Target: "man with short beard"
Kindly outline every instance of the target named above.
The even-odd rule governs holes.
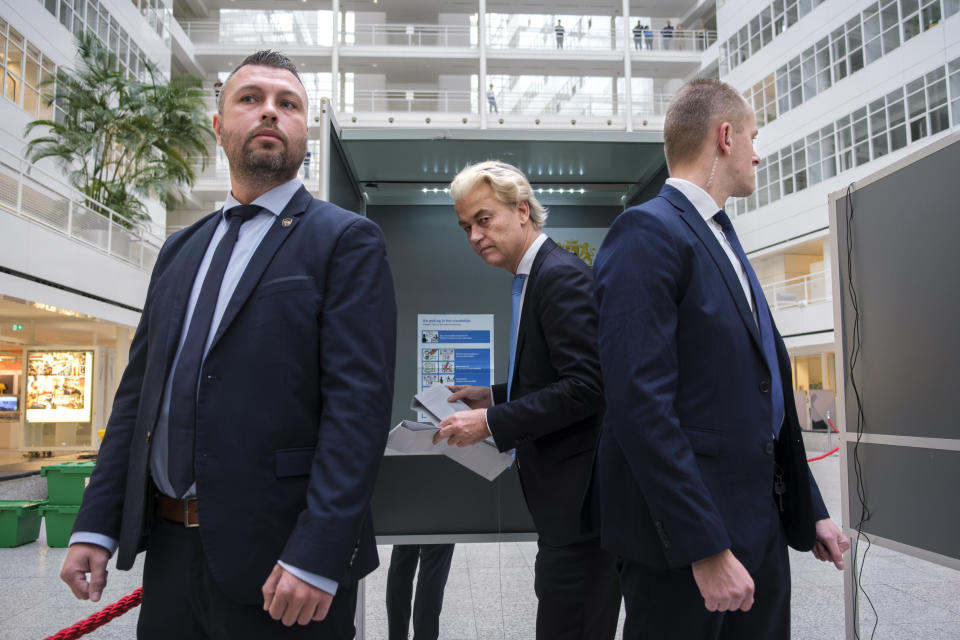
[[[146,549],[138,639],[305,638],[338,640],[352,637],[358,580],[378,566],[369,502],[389,427],[394,370],[396,307],[382,233],[371,221],[312,197],[296,177],[307,146],[307,95],[291,60],[276,52],[262,51],[249,56],[226,80],[212,125],[229,160],[231,187],[222,208],[170,237],[158,255],[139,326],[131,344],[129,362],[118,389],[97,464],[80,508],[61,576],[78,598],[98,601],[106,584],[106,564],[115,549],[118,569],[130,569],[138,552]]]

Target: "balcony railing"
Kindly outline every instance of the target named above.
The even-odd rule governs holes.
[[[671,94],[655,94],[651,95],[637,96],[632,98],[632,112],[635,117],[646,119],[652,119],[664,117],[667,109],[674,96]]]
[[[405,90],[391,89],[379,89],[375,90],[355,90],[352,105],[345,105],[344,112],[349,113],[372,112],[444,112],[467,113],[476,112],[476,102],[470,91]]]
[[[797,307],[801,307],[816,303],[830,301],[832,297],[828,287],[828,275],[826,271],[820,271],[763,286],[764,294],[772,311]]]
[[[61,177],[47,171],[8,151],[0,149],[0,207],[44,226],[102,252],[147,271],[151,270],[164,239],[139,228],[134,227],[117,213],[83,194],[64,182]]]
[[[477,39],[477,28],[465,25],[407,24],[357,24],[352,31],[343,32],[341,42],[347,45],[370,46],[442,47],[475,47]]]
[[[489,47],[497,49],[549,49],[615,51],[622,46],[622,34],[620,30],[584,29],[577,27],[567,27],[561,42],[557,37],[553,25],[544,25],[539,27],[518,26],[512,29],[507,26],[491,30],[489,37]]]
[[[652,30],[639,36],[633,32],[631,36],[633,51],[668,51],[691,52],[703,52],[718,39],[716,31],[704,30],[674,30],[670,36],[665,35],[662,30]]]
[[[219,22],[203,21],[182,22],[182,27],[192,42],[199,45],[208,44],[251,45],[291,46],[330,46],[330,38],[329,27],[305,24],[265,24],[255,22],[248,24],[223,24]]]

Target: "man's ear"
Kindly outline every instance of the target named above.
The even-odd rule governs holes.
[[[524,223],[528,221],[530,217],[530,212],[529,203],[526,201],[520,201],[517,206],[519,214],[520,214],[521,222]]]
[[[222,146],[221,138],[221,134],[222,116],[218,113],[214,113],[212,121],[212,127],[215,133],[218,146]]]
[[[731,152],[732,144],[732,125],[728,122],[723,122],[720,126],[718,132],[718,144],[721,154],[727,155]]]

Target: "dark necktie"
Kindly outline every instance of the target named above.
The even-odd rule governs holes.
[[[255,205],[242,205],[229,210],[226,214],[229,221],[228,229],[217,246],[204,279],[187,331],[173,375],[170,394],[168,427],[169,479],[177,497],[182,497],[194,482],[194,458],[196,423],[196,403],[199,379],[207,342],[221,286],[241,225],[261,211],[262,207]]]
[[[724,234],[737,256],[747,276],[754,303],[764,356],[771,376],[770,391],[772,406],[772,430],[775,439],[778,435],[784,416],[784,394],[778,361],[771,313],[759,282],[736,235],[731,222],[725,212],[721,210],[712,217],[720,226]]]
[[[521,298],[524,284],[527,274],[517,274],[513,280],[511,293],[512,299],[512,311],[510,341],[510,360],[508,366],[508,392],[507,399],[509,400],[513,382],[518,330],[518,325],[521,309]]]

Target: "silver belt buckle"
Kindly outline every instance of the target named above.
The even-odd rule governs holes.
[[[199,522],[192,524],[190,523],[189,510],[189,505],[191,501],[196,502],[196,498],[187,498],[182,500],[183,506],[183,512],[184,518],[183,523],[185,528],[195,528],[199,526]]]

